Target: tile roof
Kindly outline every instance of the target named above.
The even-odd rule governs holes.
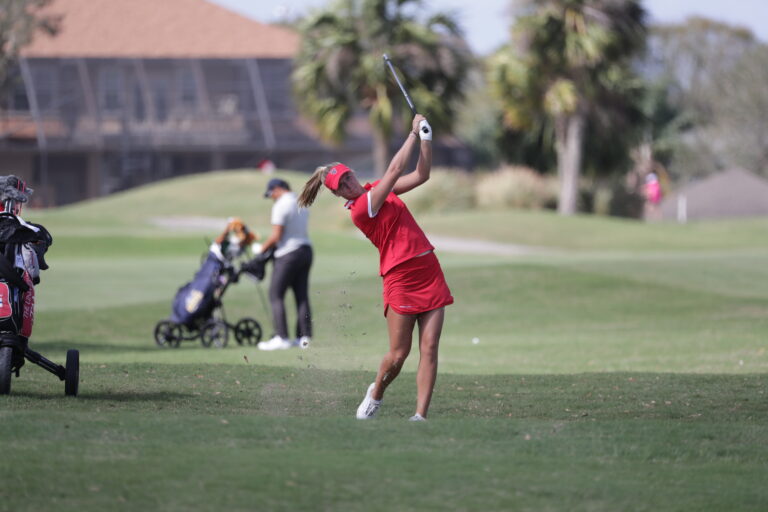
[[[292,58],[298,50],[299,35],[290,29],[261,23],[204,0],[55,0],[48,9],[52,13],[63,15],[61,30],[54,38],[39,33],[33,42],[22,53],[28,57],[187,58]]]

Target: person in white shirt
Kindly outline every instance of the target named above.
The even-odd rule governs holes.
[[[298,207],[296,195],[292,192],[288,183],[280,178],[273,178],[268,183],[264,196],[274,201],[271,216],[272,232],[262,245],[262,252],[275,247],[273,270],[269,292],[275,335],[269,340],[259,343],[258,347],[263,350],[277,350],[295,347],[307,348],[312,337],[311,312],[309,298],[309,274],[313,258],[313,252],[307,230],[309,215],[308,209]],[[293,340],[289,337],[284,300],[287,289],[292,288],[297,306],[297,317],[296,336]]]

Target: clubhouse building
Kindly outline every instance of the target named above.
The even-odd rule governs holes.
[[[54,38],[39,33],[22,54],[14,83],[0,103],[0,172],[21,175],[36,191],[37,206],[59,205],[104,195],[160,179],[217,169],[254,168],[267,159],[284,168],[313,170],[316,164],[339,159],[363,169],[372,167],[370,128],[364,115],[355,118],[344,146],[332,147],[321,143],[310,122],[300,116],[292,99],[290,79],[293,58],[299,47],[299,35],[289,29],[260,23],[203,0],[54,0],[48,10],[62,16],[60,31]]]

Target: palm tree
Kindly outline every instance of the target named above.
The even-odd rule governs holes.
[[[18,57],[23,47],[31,43],[38,32],[52,36],[58,32],[62,17],[45,10],[53,0],[1,0],[0,5],[0,98],[3,98],[5,91],[11,84],[12,74],[18,63]]]
[[[645,12],[638,0],[518,0],[513,2],[517,16],[513,31],[513,41],[498,52],[490,61],[490,81],[497,95],[503,103],[505,122],[513,129],[540,129],[546,125],[554,135],[554,143],[561,186],[558,210],[563,215],[575,214],[579,179],[582,164],[585,132],[588,122],[601,120],[608,123],[635,105],[643,87],[630,67],[630,60],[644,47],[646,33]]]
[[[373,159],[377,175],[383,174],[389,157],[389,145],[394,119],[406,105],[382,60],[382,54],[386,52],[398,67],[420,113],[425,114],[437,130],[450,128],[456,101],[461,98],[464,79],[470,60],[470,54],[455,20],[447,14],[435,14],[422,22],[415,14],[421,6],[421,0],[337,0],[329,8],[315,12],[301,24],[302,41],[293,75],[294,94],[301,111],[314,122],[322,138],[331,143],[341,143],[346,136],[346,123],[360,107],[367,111],[374,134]]]

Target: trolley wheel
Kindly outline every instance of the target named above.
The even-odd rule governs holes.
[[[161,347],[169,347],[176,348],[179,346],[182,336],[181,326],[174,322],[168,320],[164,320],[157,323],[154,333],[154,337],[157,345]]]
[[[5,395],[10,394],[13,356],[13,347],[0,347],[0,395]]]
[[[213,345],[218,348],[222,348],[226,346],[228,341],[228,329],[227,325],[224,321],[212,319],[204,324],[200,332],[201,344],[206,347]]]
[[[238,321],[234,328],[236,341],[240,345],[246,343],[249,345],[256,345],[262,340],[262,329],[259,323],[254,318],[245,317]]]
[[[79,351],[73,349],[67,351],[66,357],[65,374],[65,396],[77,396],[79,385]]]

